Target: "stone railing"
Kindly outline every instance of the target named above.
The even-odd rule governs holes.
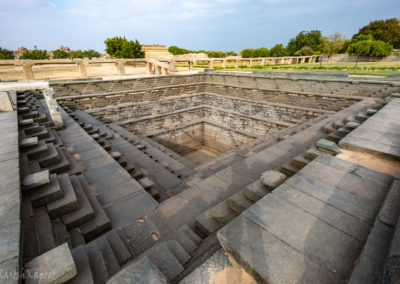
[[[88,78],[87,68],[92,65],[93,66],[97,64],[114,65],[118,74],[122,76],[128,75],[124,68],[127,66],[137,65],[146,66],[145,73],[159,75],[166,75],[170,72],[176,72],[175,63],[185,62],[189,65],[189,70],[194,70],[194,64],[207,62],[209,68],[213,68],[215,62],[222,62],[222,68],[226,68],[228,64],[233,62],[237,69],[243,62],[249,67],[254,65],[277,64],[287,64],[310,63],[317,62],[321,56],[299,56],[297,57],[280,57],[258,58],[239,58],[235,57],[229,58],[205,58],[201,59],[187,58],[175,58],[171,57],[155,59],[140,58],[130,59],[62,59],[40,60],[0,60],[0,68],[15,67],[21,67],[25,80],[35,80],[35,67],[42,66],[46,66],[51,71],[64,66],[68,66],[76,69],[79,73],[79,78]]]

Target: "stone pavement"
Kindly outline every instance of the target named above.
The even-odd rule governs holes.
[[[338,143],[342,148],[384,156],[396,159],[400,159],[400,127],[398,119],[400,115],[400,98],[395,98],[375,114],[350,133]]]
[[[218,236],[223,248],[234,255],[235,259],[260,282],[275,283],[338,283],[351,279],[350,283],[374,283],[385,259],[394,225],[386,223],[381,216],[388,214],[397,220],[400,208],[393,208],[390,203],[399,201],[398,186],[391,186],[394,177],[381,173],[326,155],[321,155],[272,192],[263,198],[218,232]],[[371,253],[376,246],[380,248],[380,253]]]
[[[21,204],[20,187],[19,157],[18,140],[18,120],[16,111],[0,112],[0,176],[0,221],[1,225],[0,234],[0,271],[4,273],[19,273],[20,242],[20,208]]]

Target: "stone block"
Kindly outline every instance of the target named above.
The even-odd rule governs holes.
[[[319,150],[326,151],[333,154],[337,154],[341,153],[341,151],[338,145],[335,143],[331,141],[325,139],[321,139],[316,142],[316,146]]]
[[[19,122],[20,127],[21,126],[27,126],[33,124],[33,122],[34,122],[32,118],[29,119],[21,120]]]
[[[25,176],[21,183],[24,190],[29,189],[40,186],[46,184],[50,183],[50,175],[49,170],[45,170],[43,171]]]
[[[284,182],[287,177],[286,175],[282,173],[277,171],[269,170],[270,171],[266,171],[261,175],[261,179],[263,183],[266,187],[270,189],[274,189]]]
[[[44,284],[47,283],[57,284],[60,283],[64,283],[73,278],[77,274],[77,270],[74,261],[67,243],[65,243],[35,258],[26,264],[25,265],[25,283],[29,284],[38,283]],[[39,277],[34,277],[35,275],[39,275]]]
[[[345,127],[350,129],[354,129],[361,125],[360,123],[352,121],[348,121],[350,122],[346,123]]]
[[[29,137],[31,138],[26,138],[21,141],[20,143],[20,147],[22,148],[26,148],[32,146],[37,145],[39,141],[38,138],[39,137]]]

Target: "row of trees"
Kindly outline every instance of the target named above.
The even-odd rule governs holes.
[[[55,59],[79,58],[87,58],[100,57],[101,55],[100,53],[94,50],[78,50],[67,52],[63,50],[53,50],[52,53],[52,58]],[[48,51],[44,49],[44,50],[39,49],[35,45],[33,50],[24,49],[20,57],[18,58],[22,59],[41,60],[46,59],[50,59],[50,55]],[[0,59],[14,59],[14,55],[13,51],[6,49],[0,47]]]
[[[323,37],[320,30],[302,31],[296,37],[290,39],[286,47],[281,44],[276,45],[270,49],[263,47],[256,49],[243,49],[240,53],[243,58],[262,57],[292,56],[307,55],[317,55],[324,54],[330,56],[334,54],[343,53],[356,54],[366,56],[389,56],[394,48],[400,48],[400,26],[398,18],[374,21],[361,28],[357,34],[353,35],[351,40],[346,39],[339,33]]]
[[[168,51],[174,55],[182,55],[192,53],[204,53],[208,55],[209,57],[214,58],[224,58],[230,56],[235,56],[238,54],[233,51],[224,52],[222,51],[214,51],[196,50],[198,51],[183,49],[185,48],[180,48],[176,46],[170,46],[168,49]]]

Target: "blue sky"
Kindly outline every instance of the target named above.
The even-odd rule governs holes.
[[[338,0],[332,1],[314,0],[178,0],[28,0],[0,0],[0,47],[15,49],[20,46],[31,48],[35,45],[42,49],[53,50],[62,44],[73,49],[95,49],[103,53],[105,47],[104,41],[107,37],[124,36],[129,39],[137,39],[143,44],[156,44],[175,45],[189,49],[220,50],[227,51],[232,50],[237,52],[244,48],[257,48],[263,46],[270,48],[277,43],[287,44],[288,40],[303,30],[319,29],[326,36],[337,31],[349,38],[361,27],[373,20],[400,17],[400,0]]]

